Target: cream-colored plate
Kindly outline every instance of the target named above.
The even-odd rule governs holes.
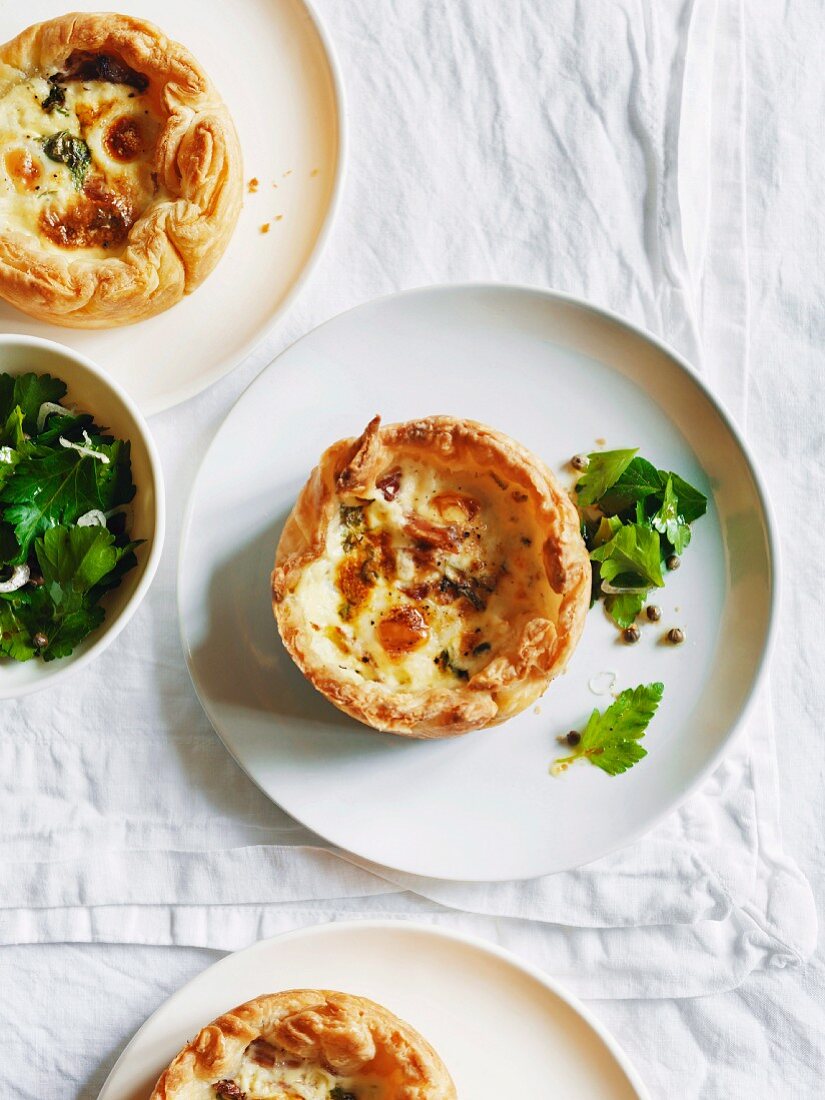
[[[519,1097],[573,1097],[577,1100],[643,1100],[648,1095],[620,1047],[588,1011],[548,977],[497,947],[474,938],[401,921],[364,922],[328,923],[266,940],[222,960],[192,980],[154,1013],[125,1049],[99,1094],[99,1100],[146,1100],[162,1069],[198,1030],[222,1012],[261,993],[301,987],[332,988],[377,1000],[414,1026],[433,1044],[451,1071],[461,1100],[500,1100]]]
[[[339,193],[343,163],[343,108],[341,84],[330,43],[305,0],[233,0],[232,4],[182,0],[117,0],[114,9],[156,22],[168,36],[186,44],[208,72],[231,110],[243,148],[245,185],[254,177],[260,182],[256,194],[246,191],[243,211],[229,247],[215,271],[197,291],[165,313],[126,329],[84,332],[38,322],[0,300],[0,331],[32,334],[63,342],[99,363],[133,398],[146,416],[190,398],[236,367],[265,335],[309,273],[327,236]],[[75,10],[98,11],[107,7],[101,0],[32,0],[25,4],[0,4],[0,41],[6,41],[28,25]],[[270,223],[269,233],[261,234],[262,224]]]

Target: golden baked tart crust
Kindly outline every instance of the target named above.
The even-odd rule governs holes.
[[[345,1096],[360,1100],[455,1100],[457,1094],[447,1069],[433,1048],[412,1028],[383,1007],[367,999],[325,990],[293,990],[256,998],[228,1012],[203,1029],[175,1058],[159,1079],[149,1100],[329,1100]]]
[[[74,13],[30,27],[0,48],[0,296],[39,319],[77,328],[111,327],[141,320],[168,308],[199,285],[219,260],[235,227],[242,199],[242,161],[235,129],[224,103],[192,55],[148,22],[123,15]]]
[[[280,537],[272,580],[273,609],[285,647],[309,681],[339,708],[372,727],[414,737],[445,737],[503,722],[535,701],[566,664],[580,636],[589,603],[591,573],[575,507],[547,467],[524,447],[496,430],[471,421],[437,416],[382,428],[376,416],[360,438],[338,441],[324,453],[300,495]]]

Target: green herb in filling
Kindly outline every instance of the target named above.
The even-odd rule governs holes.
[[[70,171],[75,188],[81,190],[87,173],[91,164],[91,153],[87,144],[83,139],[72,134],[67,129],[59,132],[41,140],[45,154],[53,161],[64,164]]]
[[[340,519],[343,526],[342,543],[345,550],[350,551],[361,542],[366,526],[364,511],[364,506],[352,506],[340,505]]]
[[[468,670],[456,666],[446,648],[434,659],[434,663],[444,672],[450,672],[459,679],[464,680],[469,680],[469,674]]]
[[[42,109],[47,113],[52,113],[55,109],[61,114],[67,115],[68,112],[65,107],[66,90],[60,82],[58,75],[53,75],[48,78],[49,86],[49,91],[47,95],[41,102]]]

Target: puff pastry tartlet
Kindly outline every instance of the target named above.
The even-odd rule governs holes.
[[[456,1091],[446,1067],[431,1046],[414,1029],[381,1006],[366,999],[332,991],[296,990],[258,997],[225,1014],[206,1027],[179,1053],[159,1079],[149,1100],[456,1100]]]
[[[360,438],[338,441],[324,453],[298,498],[280,539],[272,579],[273,610],[286,648],[309,681],[341,710],[378,729],[419,738],[445,737],[503,722],[534,702],[566,664],[580,636],[589,602],[591,573],[575,507],[546,466],[520,444],[488,426],[444,416],[381,427],[377,416]]]
[[[233,122],[217,91],[192,55],[148,22],[123,15],[74,13],[30,27],[0,48],[0,296],[37,318],[66,326],[96,328],[132,323],[163,311],[196,288],[215,266],[230,239],[242,202],[242,161]]]

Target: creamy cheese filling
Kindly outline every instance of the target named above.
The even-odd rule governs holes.
[[[512,639],[513,628],[531,614],[552,615],[560,602],[548,584],[542,557],[544,541],[527,493],[487,472],[448,471],[408,460],[384,473],[372,498],[340,509],[327,531],[325,553],[305,568],[294,591],[309,624],[312,649],[325,664],[335,664],[347,678],[379,681],[397,690],[455,686],[484,668]]]
[[[4,227],[36,237],[39,247],[47,251],[81,250],[84,256],[100,258],[116,255],[124,249],[129,229],[153,200],[167,197],[154,172],[154,151],[163,123],[149,91],[99,79],[50,82],[46,74],[7,80],[0,85],[0,218]]]
[[[250,1054],[244,1056],[241,1067],[231,1080],[238,1087],[248,1100],[385,1100],[386,1092],[384,1085],[378,1078],[369,1075],[354,1077],[336,1075],[316,1065],[307,1063],[291,1064],[281,1064],[276,1055],[273,1065],[262,1064],[255,1058],[254,1043]],[[267,1044],[262,1044],[265,1051],[275,1051]],[[219,1097],[221,1086],[217,1086]],[[264,1061],[271,1060],[264,1055]]]

